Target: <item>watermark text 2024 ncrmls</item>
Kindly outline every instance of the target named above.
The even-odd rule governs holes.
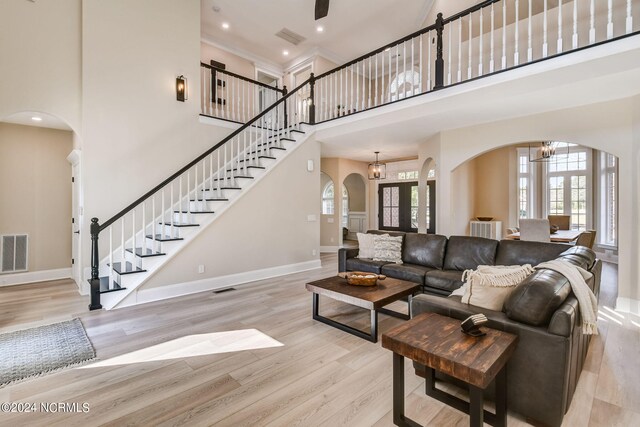
[[[90,411],[90,407],[88,402],[78,403],[80,402],[58,402],[54,403],[40,402],[40,412],[55,413],[86,413]]]

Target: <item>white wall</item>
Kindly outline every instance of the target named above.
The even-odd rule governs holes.
[[[44,112],[58,117],[70,125],[77,133],[81,129],[81,0],[64,0],[31,2],[23,0],[1,0],[0,5],[0,50],[2,57],[0,61],[0,119],[14,113],[25,111]]]
[[[557,111],[442,132],[439,138],[439,147],[432,147],[435,140],[424,143],[421,148],[420,158],[432,157],[439,150],[438,157],[434,157],[438,165],[437,205],[438,209],[437,232],[444,235],[463,234],[466,230],[466,225],[456,212],[473,202],[470,195],[460,194],[459,179],[452,174],[455,169],[468,160],[495,148],[526,141],[553,140],[567,141],[609,152],[620,158],[619,219],[619,297],[637,300],[640,293],[637,279],[640,262],[639,216],[640,208],[640,190],[638,182],[640,175],[640,112],[640,96],[616,101]]]
[[[195,0],[183,1],[178,5],[174,0],[140,0],[133,2],[125,0],[87,1],[83,5],[83,168],[85,212],[84,229],[87,237],[89,218],[97,217],[102,221],[106,220],[228,134],[229,129],[199,124],[200,102],[199,89],[200,27],[200,3]],[[176,102],[175,77],[182,74],[189,79],[189,99],[185,102]]]
[[[318,166],[320,159],[320,146],[314,139],[305,142],[278,165],[264,178],[239,199],[236,203],[143,286],[142,290],[182,283],[197,281],[276,267],[289,266],[319,260],[318,252],[320,239],[318,220],[320,216],[320,170],[316,167],[313,172],[307,172],[307,161],[311,160]],[[205,274],[197,274],[199,264],[205,266]],[[307,215],[314,215],[316,220],[310,222]]]

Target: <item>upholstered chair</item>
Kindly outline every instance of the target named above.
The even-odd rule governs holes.
[[[576,246],[584,246],[589,248],[592,249],[594,245],[595,241],[596,234],[596,230],[589,230],[582,233],[581,233],[576,242]]]
[[[569,230],[570,228],[570,215],[550,215],[549,214],[548,219],[551,225],[557,225],[560,230]]]

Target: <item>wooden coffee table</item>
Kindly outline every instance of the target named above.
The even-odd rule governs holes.
[[[313,319],[375,343],[378,338],[377,330],[378,322],[378,312],[406,320],[410,319],[411,301],[413,294],[420,288],[419,284],[402,280],[390,278],[378,281],[378,285],[374,287],[357,286],[349,285],[346,280],[338,276],[328,278],[312,282],[306,284],[306,289],[313,293]],[[371,311],[371,325],[370,334],[323,316],[319,314],[319,295],[367,309]],[[382,308],[385,306],[406,296],[408,297],[409,315]]]
[[[506,384],[506,363],[515,349],[518,336],[512,334],[484,327],[485,336],[475,337],[464,334],[460,328],[461,321],[433,313],[424,313],[382,335],[382,346],[393,351],[393,413],[394,423],[399,426],[418,426],[418,424],[404,415],[404,357],[426,366],[426,394],[457,409],[470,414],[470,426],[483,426],[483,420],[494,426],[506,426],[507,403]],[[463,381],[469,385],[470,395],[470,404],[435,387],[435,370]],[[495,378],[496,398],[496,414],[483,411],[483,392]]]

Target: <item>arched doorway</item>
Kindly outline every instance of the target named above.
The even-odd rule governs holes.
[[[343,184],[344,191],[343,198],[342,224],[343,230],[346,228],[346,240],[357,240],[357,232],[366,232],[368,222],[367,207],[367,199],[366,185],[364,177],[358,173],[351,173],[344,179]]]

